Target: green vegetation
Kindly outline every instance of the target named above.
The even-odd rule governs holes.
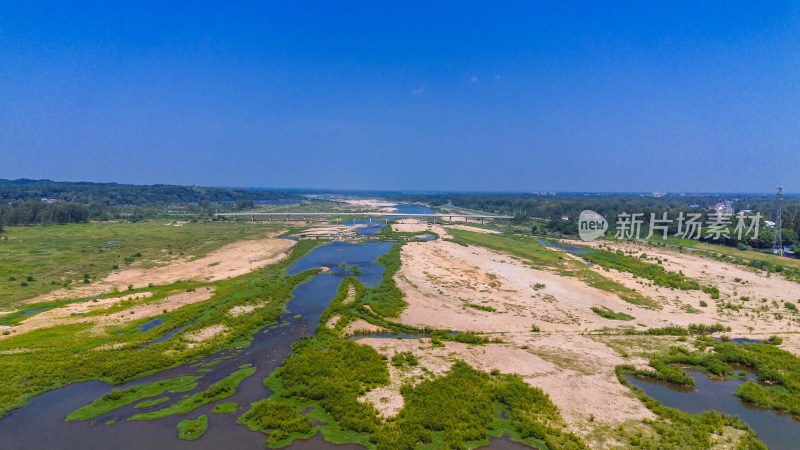
[[[411,449],[421,444],[434,443],[443,448],[464,448],[467,442],[484,441],[491,435],[509,433],[517,440],[548,445],[552,448],[582,448],[583,444],[576,436],[562,431],[563,424],[555,407],[541,390],[528,386],[517,376],[495,373],[491,375],[475,370],[462,362],[456,362],[445,377],[422,380],[418,386],[403,386],[404,408],[397,417],[384,422],[380,420],[374,408],[357,400],[366,390],[388,383],[387,361],[373,349],[348,340],[320,336],[302,340],[295,345],[289,359],[264,382],[275,393],[270,399],[255,403],[240,420],[252,429],[270,433],[270,446],[287,445],[293,439],[311,436],[309,419],[325,421],[322,431],[326,438],[334,442],[357,442],[383,449]],[[398,353],[392,359],[392,364],[398,366],[413,366],[419,363],[411,353]],[[496,417],[494,413],[499,408],[508,413],[506,418]],[[308,417],[299,412],[311,408]]]
[[[277,321],[284,310],[285,303],[291,299],[294,288],[320,272],[317,268],[294,275],[286,275],[286,268],[320,244],[314,240],[299,241],[291,248],[288,257],[277,263],[236,278],[214,283],[215,291],[211,299],[186,306],[158,317],[163,323],[147,332],[142,332],[135,327],[142,322],[97,327],[90,323],[74,323],[37,330],[0,340],[0,390],[0,414],[23,405],[30,396],[74,382],[94,379],[116,384],[205,356],[223,348],[248,347],[254,332]],[[181,336],[217,324],[225,324],[226,332],[189,347]],[[173,339],[147,347],[141,347],[169,331],[185,325],[189,325]],[[258,305],[251,313],[232,317],[227,311],[239,305]]]
[[[413,368],[419,365],[419,359],[410,352],[398,352],[389,361],[371,347],[343,338],[342,325],[360,317],[394,330],[409,331],[370,310],[373,305],[384,305],[382,296],[393,293],[394,285],[381,283],[374,288],[368,288],[352,276],[342,282],[336,296],[322,316],[316,337],[302,339],[293,346],[291,355],[264,383],[274,394],[268,399],[256,403],[238,420],[252,429],[269,434],[268,444],[275,447],[287,445],[296,438],[307,438],[314,434],[310,421],[322,424],[320,429],[326,440],[336,443],[357,442],[370,448],[401,449],[430,444],[440,448],[463,448],[476,442],[486,442],[487,437],[507,434],[516,440],[539,446],[549,445],[562,448],[579,448],[584,446],[577,437],[562,431],[563,424],[554,406],[540,390],[528,387],[520,378],[496,373],[489,375],[475,370],[462,362],[457,362],[446,376],[434,379],[431,372],[423,369],[426,379],[416,386],[403,386],[404,408],[396,418],[383,421],[372,404],[357,401],[366,391],[389,383],[388,363],[400,368]],[[445,330],[424,330],[429,332],[432,346],[441,345],[441,341],[449,340],[482,346],[490,340],[476,333],[452,333]],[[387,266],[383,281],[392,279],[394,270],[388,270],[400,262],[391,256],[383,259]],[[334,314],[340,317],[333,329],[324,326]],[[367,300],[373,301],[366,309]]]
[[[518,376],[497,374],[491,375],[478,371],[458,360],[444,377],[423,381],[415,387],[405,386],[400,389],[404,399],[404,407],[394,420],[388,421],[369,439],[380,449],[413,449],[419,445],[436,442],[439,448],[464,448],[468,442],[485,441],[489,436],[491,430],[504,421],[494,417],[495,402],[510,411],[510,424],[523,439],[532,438],[542,442],[550,448],[584,448],[583,444],[577,436],[560,431],[562,423],[555,406],[541,390],[528,386]]]
[[[391,362],[393,366],[397,367],[401,367],[407,365],[413,367],[418,366],[419,362],[417,358],[413,353],[409,352],[398,352],[391,358]]]
[[[359,275],[363,273],[360,267],[358,266],[349,266],[346,262],[342,262],[339,266],[340,267],[351,272],[354,275]]]
[[[638,277],[649,279],[658,286],[686,290],[702,289],[700,285],[697,281],[686,277],[681,273],[677,273],[668,271],[659,265],[645,262],[639,258],[624,255],[621,251],[613,252],[598,249],[582,255],[583,258],[606,269],[613,269],[630,273]],[[703,290],[711,294],[715,290],[718,299],[719,293],[715,288],[707,287]]]
[[[474,245],[486,247],[499,252],[510,254],[523,260],[535,268],[554,271],[558,275],[575,277],[594,287],[611,293],[632,304],[654,309],[662,308],[659,304],[636,291],[626,287],[591,270],[584,264],[569,258],[559,256],[561,252],[548,249],[543,245],[530,238],[507,234],[497,235],[454,229],[448,231],[454,236],[453,241],[463,245]],[[535,285],[534,289],[542,289],[544,285]]]
[[[71,413],[66,417],[65,421],[84,421],[89,420],[145,398],[158,396],[168,390],[184,386],[193,382],[201,377],[195,376],[183,376],[174,379],[162,381],[144,385],[127,388],[123,390],[114,390],[90,404]]]
[[[644,423],[650,426],[656,432],[645,434],[638,432],[618,431],[617,437],[630,447],[643,448],[710,448],[714,437],[722,434],[724,426],[746,431],[736,448],[743,449],[766,450],[766,446],[756,439],[754,432],[744,423],[734,417],[720,414],[714,411],[707,411],[697,415],[690,414],[666,407],[659,402],[649,397],[638,387],[633,385],[626,379],[625,374],[641,374],[631,366],[617,366],[616,373],[619,381],[633,392],[646,406],[658,416],[655,420],[644,419]]]
[[[398,241],[403,240],[417,240],[422,237],[427,236],[434,237],[430,240],[435,240],[440,239],[440,236],[436,233],[432,231],[403,232],[394,231],[390,223],[379,232],[376,237],[386,240]]]
[[[252,430],[264,432],[269,435],[268,443],[270,447],[277,448],[287,445],[294,439],[310,438],[315,432],[308,417],[302,415],[290,404],[267,400],[253,403],[250,410],[237,421],[246,425]]]
[[[679,336],[700,335],[705,335],[712,334],[717,332],[730,331],[730,327],[726,327],[720,324],[709,325],[701,324],[690,324],[688,327],[672,326],[657,328],[652,328],[645,330],[635,330],[631,329],[623,331],[625,335],[654,335],[658,336],[663,335]]]
[[[216,414],[226,414],[235,412],[238,406],[238,404],[234,402],[230,402],[226,403],[217,404],[211,411]]]
[[[465,301],[464,306],[488,312],[496,312],[497,310],[491,306],[475,304],[475,303],[466,302]]]
[[[203,405],[234,395],[237,387],[241,381],[255,373],[255,368],[249,367],[237,371],[210,386],[208,390],[197,393],[166,408],[156,411],[134,415],[127,420],[153,420],[176,414],[184,414],[193,410]]]
[[[194,440],[200,438],[204,433],[208,427],[208,418],[206,415],[202,415],[195,419],[189,419],[181,421],[177,426],[179,433],[178,438],[184,440]]]
[[[655,370],[635,371],[627,369],[628,373],[666,380],[677,384],[694,385],[695,380],[673,364],[687,365],[704,371],[713,376],[722,377],[740,376],[731,364],[742,365],[753,369],[764,384],[748,382],[738,387],[736,395],[745,401],[762,407],[789,412],[800,418],[800,358],[773,345],[767,344],[738,344],[714,341],[707,337],[701,337],[694,343],[698,350],[692,351],[682,347],[672,347],[668,352],[651,357],[649,364]]]
[[[377,263],[385,266],[384,275],[380,283],[376,287],[369,289],[361,301],[364,305],[369,305],[372,311],[384,317],[398,317],[407,303],[403,299],[404,294],[396,285],[394,279],[394,275],[400,268],[400,250],[403,243],[394,244],[391,250],[377,259]]]
[[[165,402],[169,401],[171,399],[168,397],[162,397],[157,399],[146,401],[139,403],[134,407],[137,409],[142,409],[151,407],[156,406]]]
[[[634,317],[625,313],[617,313],[606,307],[591,307],[591,310],[600,316],[607,319],[612,320],[623,320],[628,321],[634,319]]]
[[[0,309],[13,306],[23,300],[61,288],[69,288],[82,283],[84,279],[98,280],[109,274],[115,266],[122,267],[135,261],[140,263],[140,267],[147,268],[187,255],[198,257],[237,240],[263,238],[266,232],[279,229],[278,225],[251,224],[241,223],[234,225],[219,223],[188,223],[180,227],[166,226],[164,221],[150,221],[137,223],[104,223],[70,224],[61,226],[7,227],[4,233],[8,238],[0,248],[0,284]],[[25,287],[18,280],[28,280]],[[131,257],[137,253],[142,256]]]
[[[448,231],[453,237],[452,241],[461,245],[473,245],[485,247],[499,252],[508,253],[523,259],[530,264],[538,268],[553,267],[558,266],[558,263],[564,259],[559,253],[548,249],[543,245],[531,239],[526,239],[513,236],[509,236],[476,232],[463,230],[448,227]]]

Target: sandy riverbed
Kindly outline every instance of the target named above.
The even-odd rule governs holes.
[[[72,298],[84,298],[111,292],[115,286],[119,290],[124,291],[131,285],[136,289],[153,285],[169,284],[181,280],[212,281],[236,277],[276,262],[286,257],[287,252],[296,242],[291,240],[272,238],[237,242],[229,244],[202,257],[194,260],[182,260],[171,262],[163,266],[146,269],[135,267],[126,268],[110,274],[101,281],[71,289],[60,289],[26,301],[26,304]]]

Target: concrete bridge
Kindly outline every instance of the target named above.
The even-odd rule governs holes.
[[[374,217],[377,223],[380,219],[384,219],[387,224],[390,219],[401,218],[416,218],[418,221],[422,219],[433,219],[434,224],[438,218],[444,223],[446,218],[450,224],[455,219],[463,219],[467,223],[470,219],[479,220],[483,224],[485,220],[504,220],[513,219],[515,216],[479,214],[421,213],[413,214],[370,212],[343,212],[339,213],[303,212],[291,212],[287,213],[267,212],[258,213],[252,212],[250,213],[217,213],[216,216],[233,218],[235,221],[239,216],[248,217],[253,221],[258,217],[268,217],[268,221],[272,221],[274,216],[280,219],[285,217],[287,222],[294,218],[302,218],[303,221],[307,221],[311,218],[317,217],[321,222],[323,217],[336,217],[336,222],[339,223],[342,216],[349,217],[364,217],[369,219],[370,225]]]

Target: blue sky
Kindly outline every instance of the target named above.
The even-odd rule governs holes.
[[[797,1],[589,2],[199,2],[38,2],[0,1],[0,177],[209,185],[365,189],[531,191],[708,191],[769,192],[779,182],[791,192],[800,192],[800,5]]]

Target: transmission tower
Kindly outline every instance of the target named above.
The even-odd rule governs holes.
[[[777,190],[777,211],[775,223],[776,228],[774,238],[773,252],[778,254],[780,256],[784,256],[784,249],[782,243],[782,235],[781,231],[782,227],[782,193],[783,187],[778,185]]]

